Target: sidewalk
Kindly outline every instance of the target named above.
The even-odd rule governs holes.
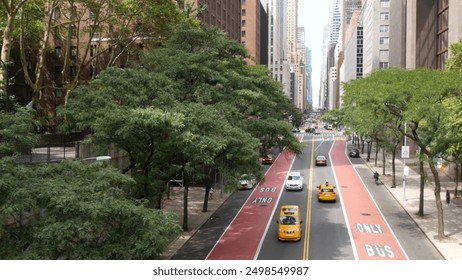
[[[369,162],[365,162],[371,170],[371,177],[376,170],[380,175],[380,179],[390,192],[406,211],[446,260],[455,259],[462,260],[462,197],[454,198],[453,193],[455,186],[455,182],[444,173],[440,171],[441,191],[441,198],[443,205],[443,212],[444,230],[446,238],[440,241],[435,238],[438,231],[438,213],[435,200],[433,176],[427,164],[424,165],[427,176],[424,193],[424,206],[423,217],[417,215],[419,209],[420,183],[419,165],[412,159],[406,161],[406,165],[409,166],[409,176],[406,176],[405,184],[403,184],[403,173],[404,167],[402,159],[395,159],[396,175],[396,187],[392,189],[392,166],[391,157],[387,158],[385,171],[386,175],[382,175],[382,158],[379,152],[377,167],[374,166],[375,159],[371,158]],[[446,201],[446,190],[449,190],[451,194],[450,205]],[[459,192],[462,188],[462,183],[459,183]],[[365,160],[366,154],[361,155]]]
[[[200,228],[224,202],[231,194],[231,193],[219,190],[214,190],[213,199],[208,201],[207,212],[203,212],[203,204],[205,193],[205,188],[199,187],[190,187],[188,194],[188,231],[184,231],[175,241],[171,243],[166,251],[162,255],[161,259],[170,259]],[[179,226],[183,224],[183,187],[171,187],[170,199],[164,200],[163,211],[174,212],[177,216]]]

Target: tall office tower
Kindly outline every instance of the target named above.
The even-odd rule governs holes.
[[[341,43],[343,44],[345,40],[345,33],[346,31],[349,27],[352,16],[353,18],[353,13],[356,11],[360,11],[362,7],[362,3],[366,0],[343,0],[341,4],[342,4],[341,13],[341,39],[342,37]],[[343,46],[342,47],[342,51],[343,50]]]
[[[352,15],[349,25],[345,32],[344,45],[344,51],[343,49],[344,58],[343,62],[340,68],[339,79],[339,107],[342,107],[343,103],[343,98],[344,90],[342,85],[351,81],[351,80],[358,79],[362,77],[363,61],[363,29],[361,25],[359,25],[360,22],[361,10],[356,10]]]
[[[312,70],[312,59],[311,55],[312,51],[308,48],[306,48],[306,53],[305,57],[306,63],[305,71],[306,75],[306,98],[307,104],[307,108],[309,104],[312,108],[314,107],[313,100],[313,91]]]
[[[459,41],[462,37],[462,2],[459,0],[407,0],[406,20],[407,24],[406,33],[406,67],[412,69],[422,67],[426,67],[436,69],[445,69],[446,60],[450,55],[449,49],[450,45]]]
[[[303,111],[306,109],[307,98],[306,95],[306,58],[305,35],[305,27],[297,27],[296,42],[296,53],[295,51],[296,58],[294,66],[295,71],[297,74],[297,80],[296,103],[294,103],[295,106]]]
[[[329,44],[334,45],[336,44],[340,35],[341,19],[341,0],[332,0],[332,4],[330,7],[328,23],[328,28]]]
[[[287,39],[286,43],[289,59],[288,59],[291,75],[291,87],[290,96],[294,98],[292,100],[295,107],[304,110],[305,102],[305,64],[304,51],[299,51],[297,47],[297,38],[300,38],[300,42],[304,45],[304,29],[298,29],[297,24],[298,20],[297,16],[298,12],[298,0],[287,0]]]
[[[296,56],[297,32],[297,5],[298,1],[296,0],[287,0],[287,49],[289,53],[290,60],[289,60],[291,64],[295,63]]]
[[[406,67],[406,4],[407,0],[394,0],[390,2],[390,38],[389,47],[390,51],[389,64],[390,67]]]
[[[338,47],[338,41],[340,36],[341,20],[341,0],[333,0],[329,10],[328,29],[327,37],[327,42],[325,50],[325,61],[323,73],[323,78],[324,94],[321,94],[321,107],[328,109],[333,109],[333,104],[335,104],[335,97],[336,93],[334,92],[335,88],[333,87],[335,83],[332,80],[332,67],[336,67],[336,57],[339,50]]]
[[[261,38],[261,31],[260,27],[261,21],[261,15],[260,0],[241,0],[241,43],[245,45],[251,56],[250,64],[260,64]]]
[[[364,36],[363,45],[364,52],[363,57],[363,75],[367,77],[374,69],[389,68],[389,44],[390,28],[389,30],[390,22],[390,0],[369,0],[365,2],[363,9],[361,26],[363,26],[363,32]]]
[[[287,52],[284,50],[286,38],[286,0],[267,0],[268,23],[268,68],[271,72],[274,79],[282,83],[284,92],[290,98],[290,75],[287,60]]]

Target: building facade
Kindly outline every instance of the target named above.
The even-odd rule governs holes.
[[[239,42],[241,41],[241,0],[195,0],[197,5],[202,5],[206,7],[202,14],[200,18],[202,23],[203,24],[209,26],[215,26],[219,28],[227,33],[229,38],[235,40]]]
[[[259,0],[241,0],[241,37],[240,39],[242,44],[245,45],[251,56],[249,63],[252,64],[260,64],[261,62],[261,8],[261,4]]]

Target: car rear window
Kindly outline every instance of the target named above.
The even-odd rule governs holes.
[[[298,217],[294,216],[281,216],[280,219],[280,224],[285,225],[291,225],[298,224]]]

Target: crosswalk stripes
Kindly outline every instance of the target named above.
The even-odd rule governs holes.
[[[314,134],[312,133],[301,132],[297,133],[293,133],[298,137],[307,136],[313,135],[311,136],[318,137],[324,137],[322,138],[331,137],[338,137],[345,136],[345,134],[341,132],[337,132],[331,133],[333,132],[327,133]]]

